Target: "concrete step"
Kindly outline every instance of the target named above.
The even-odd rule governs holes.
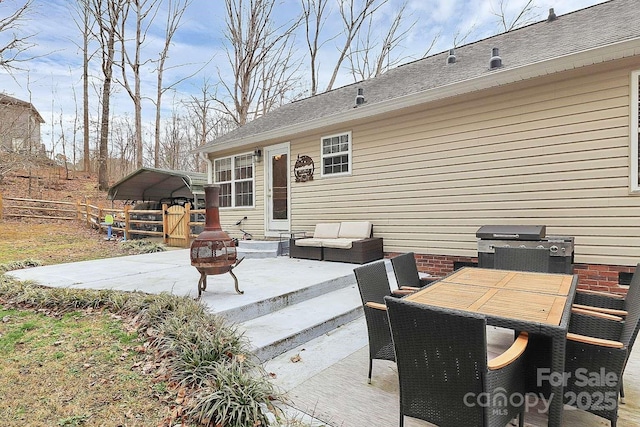
[[[263,366],[272,377],[275,384],[283,390],[287,392],[364,347],[368,345],[368,338],[365,319],[363,315],[354,320],[287,351],[265,362]]]
[[[295,304],[351,286],[356,286],[355,276],[352,273],[342,276],[335,277],[331,279],[322,281],[306,287],[297,289],[274,296],[269,297],[261,300],[248,302],[247,304],[236,306],[230,309],[217,311],[217,313],[232,323],[240,323],[276,312],[282,309]],[[356,296],[359,295],[356,287]]]
[[[254,354],[263,362],[331,331],[361,316],[363,312],[357,286],[353,284],[344,288],[332,291],[316,297],[302,301],[265,315],[238,324],[239,331],[244,333],[251,343]]]
[[[248,240],[239,240],[237,249],[236,249],[238,258],[269,258],[276,257],[283,252],[279,241]]]

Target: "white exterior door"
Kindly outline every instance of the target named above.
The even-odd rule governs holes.
[[[290,167],[289,143],[286,143],[264,148],[265,189],[265,206],[266,224],[265,236],[278,236],[282,232],[290,231],[290,176],[289,171]]]

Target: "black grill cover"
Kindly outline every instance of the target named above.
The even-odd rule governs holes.
[[[505,240],[542,240],[546,235],[546,226],[542,225],[486,225],[479,228],[476,233],[476,237],[482,239]]]

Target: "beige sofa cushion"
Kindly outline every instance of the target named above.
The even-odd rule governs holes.
[[[349,222],[342,222],[339,229],[338,238],[353,239],[363,239],[371,237],[372,226],[371,222],[367,221],[351,221]]]
[[[337,238],[335,239],[331,239],[323,240],[322,245],[324,247],[342,249],[352,249],[352,242],[360,240],[360,239]]]
[[[320,223],[316,224],[313,236],[314,239],[330,239],[337,238],[338,236],[341,224],[339,223]]]
[[[302,238],[300,239],[296,239],[295,241],[295,245],[297,246],[310,247],[322,247],[323,245],[323,239],[310,238]]]

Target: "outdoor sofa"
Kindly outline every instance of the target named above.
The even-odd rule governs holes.
[[[383,258],[383,238],[372,238],[373,230],[372,222],[367,221],[346,221],[338,223],[317,223],[312,237],[294,238],[290,239],[289,249],[291,258],[297,258],[332,261],[362,264]]]

